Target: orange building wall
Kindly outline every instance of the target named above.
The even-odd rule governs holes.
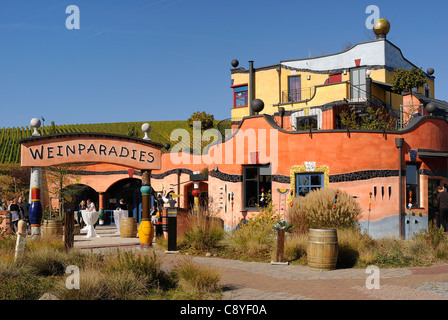
[[[201,182],[201,190],[206,191],[213,200],[213,211],[229,227],[235,226],[241,218],[250,216],[253,212],[243,210],[242,187],[243,165],[254,164],[251,153],[259,151],[259,163],[271,163],[272,175],[290,179],[292,166],[302,166],[307,162],[315,162],[316,166],[327,166],[329,176],[343,175],[382,170],[398,170],[398,150],[395,145],[395,138],[404,138],[403,157],[403,169],[406,162],[410,160],[409,151],[419,149],[448,150],[448,142],[446,136],[448,125],[445,120],[430,118],[426,118],[411,129],[391,133],[343,130],[303,132],[287,132],[280,130],[276,124],[269,122],[269,116],[260,115],[244,119],[232,136],[222,143],[210,146],[206,154],[198,155],[164,152],[161,157],[161,169],[152,171],[151,185],[155,191],[173,191],[178,194],[178,176],[175,169],[183,169],[180,179],[180,197],[176,199],[182,208],[188,205],[187,193],[192,189],[189,173],[209,169],[208,181]],[[363,210],[363,221],[372,222],[390,218],[398,221],[398,194],[399,184],[397,175],[386,176],[338,182],[330,181],[329,186],[343,189],[356,198]],[[120,173],[97,175],[83,175],[73,178],[73,182],[89,185],[98,192],[106,192],[111,185],[118,181],[129,177],[128,167],[109,164],[92,164],[85,167],[86,170],[100,173],[124,171]],[[417,160],[421,167],[431,172],[446,169],[447,159],[437,159],[426,158]],[[420,190],[421,208],[414,209],[424,215],[428,215],[427,190],[428,176],[423,174],[420,177]],[[279,195],[276,188],[292,188],[291,183],[275,181],[272,184],[272,196],[274,204],[279,209]],[[369,213],[369,192],[373,192],[373,186],[377,186],[377,195],[373,202]],[[233,191],[234,195],[233,211],[228,196]],[[228,181],[219,178],[219,173],[228,175]],[[181,163],[175,163],[180,155],[183,156]],[[383,198],[380,186],[384,186],[385,193]],[[448,180],[443,177],[436,177],[443,182]],[[140,175],[134,174],[135,178],[140,179]],[[405,178],[403,178],[403,190],[405,187]],[[392,192],[388,194],[390,185]]]

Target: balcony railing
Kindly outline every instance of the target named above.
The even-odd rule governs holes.
[[[298,102],[310,100],[314,95],[315,91],[315,86],[311,87],[292,90],[282,91],[282,103],[294,102]]]

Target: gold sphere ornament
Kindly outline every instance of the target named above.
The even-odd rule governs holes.
[[[373,30],[375,34],[379,37],[384,37],[389,33],[390,29],[390,24],[388,20],[382,18],[377,20],[376,20],[373,26]]]

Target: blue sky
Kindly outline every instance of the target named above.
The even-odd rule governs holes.
[[[447,3],[439,0],[415,1],[333,1],[324,1],[166,0],[0,0],[0,127],[28,126],[31,118],[44,116],[46,125],[53,121],[58,124],[170,120],[186,120],[194,111],[205,111],[214,115],[216,119],[229,119],[233,93],[230,88],[230,61],[238,58],[241,66],[247,68],[249,59],[258,67],[278,63],[282,60],[306,58],[311,54],[318,55],[340,52],[346,43],[356,43],[370,40],[373,33],[364,26],[369,15],[365,12],[368,5],[377,5],[380,10],[380,16],[392,22],[388,39],[400,48],[407,59],[425,70],[432,66],[435,70],[437,99],[448,100],[448,65],[445,54],[448,50]],[[65,11],[68,5],[77,5],[80,11],[80,30],[68,30],[65,25],[68,15]]]

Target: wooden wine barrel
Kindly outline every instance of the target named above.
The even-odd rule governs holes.
[[[54,219],[56,220],[43,220],[42,226],[41,227],[42,235],[45,236],[62,237],[63,233],[63,229],[62,220]]]
[[[137,237],[137,221],[135,217],[129,217],[127,218],[121,218],[120,221],[120,230],[121,238],[130,238]]]
[[[336,268],[336,266],[338,255],[338,246],[337,229],[310,229],[309,231],[307,247],[307,259],[309,268],[324,270],[332,270]]]

